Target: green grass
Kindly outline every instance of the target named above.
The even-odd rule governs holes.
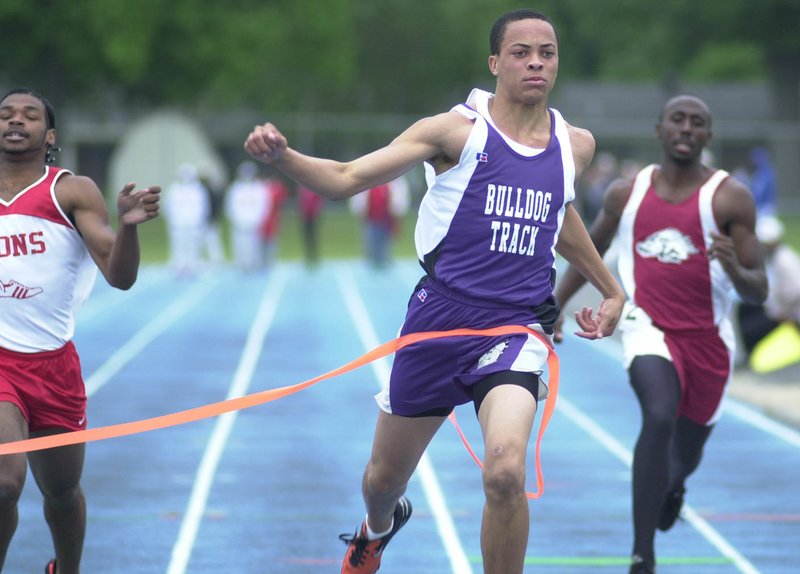
[[[319,241],[320,256],[325,259],[359,258],[363,256],[361,240],[362,222],[345,209],[335,206],[325,210],[320,217]],[[139,230],[143,264],[156,264],[168,262],[169,247],[164,219],[161,217],[142,226]],[[282,214],[279,242],[279,260],[301,260],[303,255],[299,217],[295,211],[287,209]],[[401,224],[396,237],[394,252],[395,257],[412,258],[416,256],[413,243],[414,213],[411,213]],[[227,257],[231,260],[230,229],[225,221],[222,232],[224,245]]]
[[[785,215],[781,213],[780,218],[784,224],[786,232],[785,235],[785,239],[786,243],[792,246],[795,250],[800,251],[800,214]]]
[[[323,212],[320,221],[320,253],[322,258],[334,259],[355,258],[363,256],[361,241],[362,222],[340,206],[333,206]],[[163,217],[142,226],[139,231],[142,248],[142,262],[146,264],[165,263],[168,259],[168,244]],[[283,213],[280,232],[279,258],[283,260],[301,260],[302,250],[299,219],[296,211],[287,209]],[[412,258],[416,257],[413,241],[413,234],[416,214],[413,209],[402,223],[395,241],[394,252],[395,256],[401,258]],[[786,241],[800,252],[800,215],[782,215],[781,218],[786,228]],[[230,231],[226,223],[223,229],[223,239],[228,257],[230,260]]]

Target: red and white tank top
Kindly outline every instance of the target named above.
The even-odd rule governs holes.
[[[653,176],[656,166],[650,165],[638,173],[621,218],[618,234],[620,253],[618,266],[621,280],[629,299],[646,311],[657,327],[669,331],[717,329],[727,318],[732,304],[733,284],[719,262],[708,258],[707,249],[711,242],[710,232],[720,233],[712,209],[713,195],[729,174],[722,170],[716,171],[699,189],[683,202],[675,204],[665,201],[656,194],[653,185]]]
[[[97,269],[78,231],[58,204],[55,195],[55,185],[60,177],[72,175],[68,170],[47,166],[41,178],[20,192],[9,203],[0,199],[0,347],[14,351],[27,353],[58,349],[71,340],[74,333],[75,313],[88,296],[93,286]]]

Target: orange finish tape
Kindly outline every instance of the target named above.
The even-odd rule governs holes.
[[[467,329],[413,333],[401,336],[381,345],[350,362],[324,374],[300,383],[259,392],[161,416],[125,423],[28,439],[0,444],[0,455],[16,454],[131,435],[179,425],[270,402],[289,396],[322,381],[356,369],[414,343],[432,339],[457,336],[500,336],[514,334],[531,334],[541,339],[548,346],[549,393],[536,441],[536,467],[538,492],[528,494],[528,498],[538,498],[543,493],[543,481],[539,455],[541,439],[554,410],[558,388],[559,365],[557,356],[551,344],[538,333],[524,326],[510,325],[481,330]],[[476,463],[482,468],[482,463],[469,444],[452,413],[449,418]]]
[[[541,497],[544,491],[544,482],[540,456],[540,449],[544,433],[552,417],[557,400],[558,392],[560,367],[557,355],[552,347],[542,336],[535,332],[528,331],[541,339],[548,346],[548,357],[547,361],[549,373],[548,386],[548,397],[545,404],[535,443],[535,465],[537,488],[536,492],[526,492],[526,498],[531,499],[537,499]],[[454,410],[448,417],[454,426],[468,452],[479,467],[483,469],[483,462],[475,453],[457,422]]]

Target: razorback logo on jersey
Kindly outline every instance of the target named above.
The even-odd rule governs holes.
[[[506,340],[499,343],[483,354],[478,361],[478,368],[480,368],[495,363],[500,357],[509,345],[509,341]]]
[[[636,244],[635,248],[637,253],[641,256],[647,258],[655,258],[660,262],[670,264],[679,264],[685,261],[692,255],[699,253],[699,251],[692,242],[691,238],[674,228],[665,228],[652,234],[643,241]]]

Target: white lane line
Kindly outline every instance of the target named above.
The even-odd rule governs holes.
[[[736,417],[748,424],[780,439],[794,446],[800,447],[800,433],[792,428],[765,415],[737,400],[727,395],[724,400],[723,411]],[[623,355],[621,343],[614,339],[606,339],[594,348],[610,357],[620,360]],[[577,329],[577,325],[573,321],[571,327]]]
[[[726,398],[724,412],[730,414],[751,425],[788,443],[793,446],[800,448],[800,432],[797,431],[770,418],[750,407],[730,398]]]
[[[415,475],[419,478],[450,562],[453,574],[472,574],[473,571],[466,553],[459,538],[435,471],[428,455],[424,453],[421,459]],[[382,344],[378,338],[351,272],[339,268],[337,278],[341,292],[358,332],[363,348],[368,351]],[[390,369],[388,360],[383,358],[371,363],[377,381],[383,387],[388,384]]]
[[[205,510],[208,497],[220,459],[239,411],[232,411],[219,416],[200,463],[178,537],[173,548],[167,574],[182,574],[186,572],[199,527]],[[288,270],[282,266],[277,266],[272,273],[261,300],[258,312],[251,326],[240,361],[225,400],[244,396],[247,392],[263,347],[266,335],[269,330],[289,276]]]
[[[618,440],[608,433],[588,416],[559,392],[557,411],[566,416],[620,460],[630,469],[632,462],[632,453],[621,444]],[[683,510],[683,516],[694,528],[736,566],[738,570],[744,574],[760,574],[756,567],[751,563],[730,544],[704,519],[696,513],[690,505],[684,503]]]
[[[154,340],[202,300],[220,281],[219,277],[195,284],[188,292],[182,294],[178,300],[169,304],[169,307],[141,329],[122,346],[115,351],[85,382],[87,396],[91,396],[112,378],[131,360],[140,353]]]
[[[566,416],[620,460],[630,469],[632,463],[633,453],[623,446],[618,440],[608,433],[575,405],[560,393],[558,397],[557,411]],[[760,574],[759,570],[737,550],[715,529],[688,504],[683,505],[683,517],[711,544],[724,556],[728,558],[742,574]],[[593,348],[600,350],[610,342],[615,343],[619,351],[619,344],[609,339]],[[608,349],[603,349],[604,353],[611,354]],[[612,355],[618,357],[621,355]]]

